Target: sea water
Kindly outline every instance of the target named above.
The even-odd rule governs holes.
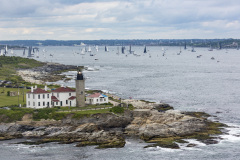
[[[239,63],[240,59],[240,51],[233,49],[227,49],[208,51],[208,48],[195,48],[196,52],[191,52],[190,46],[187,50],[182,49],[179,56],[180,47],[167,47],[151,46],[147,47],[147,54],[143,53],[144,46],[132,46],[133,54],[128,53],[128,47],[126,46],[125,54],[118,52],[117,46],[109,46],[109,52],[104,52],[104,46],[99,46],[98,53],[91,45],[94,56],[90,56],[90,52],[81,53],[82,47],[47,46],[49,47],[39,47],[40,51],[38,60],[48,62],[54,62],[82,66],[87,66],[95,70],[83,72],[86,79],[86,87],[92,89],[106,90],[123,98],[127,98],[142,99],[151,101],[168,103],[176,109],[184,111],[204,111],[214,116],[212,119],[228,124],[227,134],[221,136],[222,140],[217,144],[211,145],[205,145],[194,140],[188,140],[198,146],[190,148],[181,144],[181,149],[177,150],[160,148],[161,147],[143,148],[147,145],[139,140],[127,140],[126,147],[118,149],[108,149],[98,150],[91,146],[78,148],[71,144],[64,145],[53,143],[36,146],[17,145],[7,141],[0,142],[0,155],[5,159],[8,155],[9,159],[110,159],[193,159],[239,159],[240,153],[239,149],[240,145],[240,98],[240,67]],[[63,84],[74,88],[74,79],[67,82],[58,81],[57,84]],[[73,78],[76,76],[76,72],[68,72],[67,75]],[[15,51],[16,56],[22,56],[22,51]]]

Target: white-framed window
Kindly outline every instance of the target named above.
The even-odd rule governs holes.
[[[66,100],[66,104],[68,104],[68,100]]]
[[[69,96],[71,96],[71,93],[69,93]]]
[[[47,98],[49,98],[49,94],[47,94]]]
[[[43,94],[43,99],[45,99],[45,94]]]
[[[59,93],[57,93],[57,97],[59,97]]]
[[[45,106],[45,102],[43,102],[43,106]]]
[[[30,94],[28,94],[28,98],[30,98]]]
[[[40,99],[40,93],[38,96],[38,99]]]
[[[30,101],[28,101],[28,105],[30,106]]]
[[[33,102],[33,106],[35,106],[35,102]]]
[[[33,93],[33,99],[35,99],[35,95]]]
[[[39,107],[41,105],[39,101],[38,104]]]

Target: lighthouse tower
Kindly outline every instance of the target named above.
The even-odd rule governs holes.
[[[85,80],[81,71],[78,71],[76,81],[75,79],[76,91],[76,106],[79,107],[84,107],[85,105]]]

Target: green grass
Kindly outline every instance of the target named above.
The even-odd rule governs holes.
[[[93,114],[104,113],[109,113],[109,110],[111,109],[102,109],[100,110],[91,110],[85,111],[75,112],[74,116],[72,117],[77,119],[79,119],[77,118],[87,117]]]
[[[89,105],[85,107],[58,107],[58,111],[76,111],[81,110],[92,109],[96,109],[96,110],[100,108],[106,108],[114,106],[111,104],[107,104],[105,105]]]
[[[33,59],[24,58],[20,57],[16,57],[12,56],[13,57],[7,56],[0,56],[0,65],[1,63],[0,70],[0,79],[3,80],[7,80],[11,81],[15,83],[19,82],[22,83],[24,82],[21,77],[16,75],[16,70],[19,69],[28,69],[36,67],[42,66],[45,64],[42,62],[40,62]]]
[[[25,114],[28,113],[33,113],[33,109],[19,108],[14,107],[10,110],[0,109],[0,122],[7,122],[5,123],[9,122],[20,121]]]
[[[7,106],[18,105],[18,96],[7,96],[7,92],[10,91],[18,92],[18,88],[6,88],[0,87],[0,107]],[[24,96],[23,93],[23,89],[21,88],[19,88],[19,104],[23,105],[22,106],[26,104],[26,92],[30,91],[26,89],[24,89]],[[23,95],[24,97],[24,103],[23,100]]]

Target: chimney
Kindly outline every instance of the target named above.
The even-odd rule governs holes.
[[[33,92],[33,86],[31,86],[31,92]]]
[[[44,90],[47,91],[47,86],[45,84]]]

